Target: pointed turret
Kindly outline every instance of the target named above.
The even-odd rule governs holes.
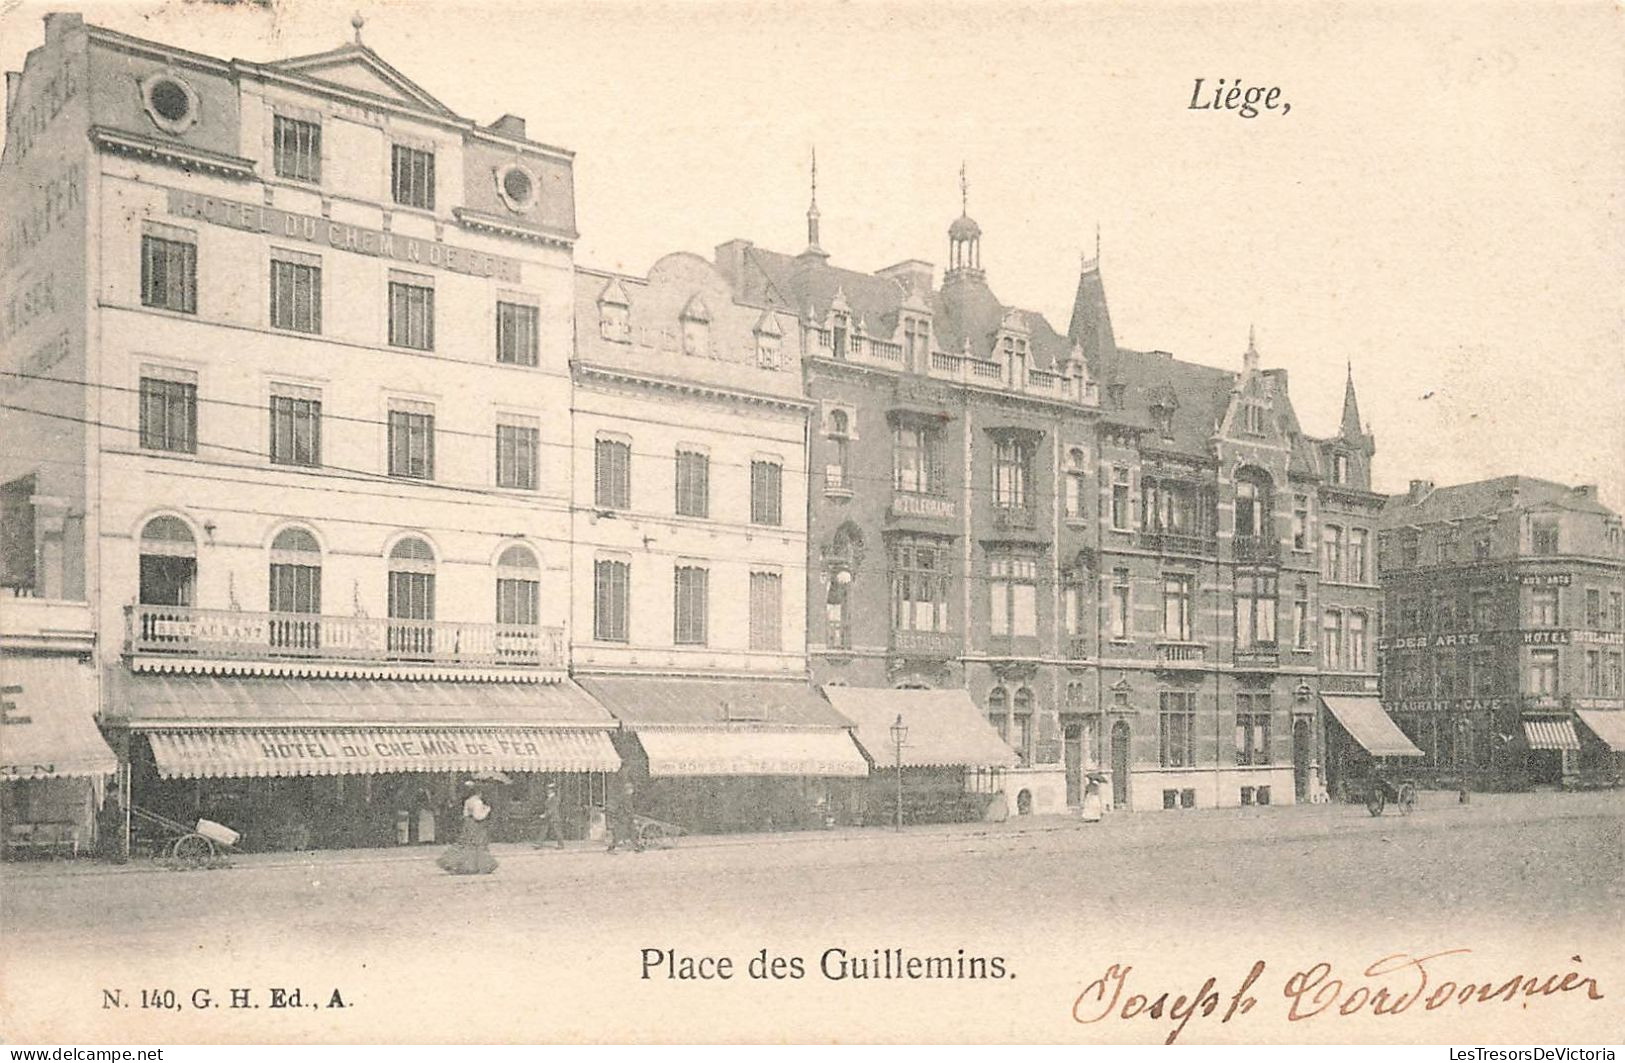
[[[1259,355],[1256,345],[1256,338],[1255,327],[1250,323],[1247,349],[1244,354],[1244,371],[1249,374],[1257,372],[1259,365]]]
[[[1351,361],[1348,366],[1343,409],[1341,421],[1341,435],[1350,440],[1363,437],[1364,431],[1360,417],[1355,387],[1352,374],[1352,366]]]
[[[812,256],[820,258],[828,258],[828,253],[822,249],[820,242],[820,214],[816,198],[817,186],[817,171],[816,148],[813,148],[811,156],[811,171],[810,175],[811,193],[810,202],[806,217],[807,223],[808,247],[802,252],[802,256]]]
[[[1100,372],[1099,359],[1103,356],[1114,356],[1117,350],[1100,268],[1100,240],[1097,226],[1094,258],[1083,257],[1068,333],[1068,337],[1081,348],[1086,359]]]

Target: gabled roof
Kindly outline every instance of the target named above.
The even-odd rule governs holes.
[[[357,91],[447,117],[456,117],[455,113],[364,44],[351,43],[329,51],[280,60],[264,64],[267,69],[293,74],[353,91]]]
[[[1171,437],[1155,441],[1155,447],[1202,459],[1211,458],[1210,441],[1229,406],[1237,377],[1233,372],[1195,363],[1178,360],[1163,352],[1142,352],[1119,348],[1100,358],[1090,366],[1103,391],[1116,386],[1123,388],[1123,409],[1107,408],[1108,420],[1145,426],[1150,424],[1147,414],[1153,393],[1168,388],[1176,398]]]
[[[1608,515],[1615,514],[1592,496],[1579,495],[1571,486],[1552,481],[1524,476],[1511,475],[1464,484],[1436,488],[1430,491],[1418,502],[1413,503],[1407,493],[1391,496],[1383,508],[1383,522],[1389,527],[1450,521],[1490,516],[1500,512],[1536,509],[1559,509]]]

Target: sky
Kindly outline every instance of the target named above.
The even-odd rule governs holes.
[[[330,2],[46,4],[0,0],[0,64],[13,71],[40,41],[45,10],[78,10],[101,25],[219,55],[265,60],[329,49],[351,38],[350,14],[363,14],[365,43],[457,112],[485,123],[508,111],[527,118],[530,137],[575,151],[580,263],[641,272],[670,250],[702,252],[736,236],[791,253],[804,246],[809,152],[817,146],[823,245],[836,265],[869,271],[912,257],[943,265],[964,164],[989,282],[1002,301],[1042,312],[1065,331],[1080,258],[1100,230],[1102,269],[1119,344],[1238,369],[1251,325],[1265,365],[1289,369],[1294,404],[1307,432],[1334,433],[1351,364],[1364,417],[1377,438],[1376,488],[1400,492],[1411,478],[1453,483],[1511,473],[1599,485],[1605,503],[1625,506],[1625,16],[1607,4],[1340,4],[694,3],[494,4]],[[1196,79],[1277,88],[1290,111],[1258,115],[1189,107]]]

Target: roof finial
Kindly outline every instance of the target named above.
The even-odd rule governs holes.
[[[820,241],[820,227],[819,222],[820,216],[816,200],[817,176],[816,147],[814,145],[811,155],[811,198],[809,208],[806,215],[807,223],[808,252],[821,252]]]
[[[811,166],[810,170],[811,182],[811,206],[816,211],[817,171],[816,145],[813,145],[811,149]]]
[[[1244,368],[1250,372],[1257,369],[1259,358],[1255,340],[1255,326],[1250,322],[1247,350],[1244,355]]]
[[[1095,259],[1098,264],[1101,254],[1101,227],[1098,219],[1095,228]]]
[[[960,179],[962,203],[962,216],[968,216],[968,184],[965,164],[962,160],[960,171]]]
[[[354,40],[357,45],[362,45],[362,31],[365,20],[358,10],[352,17],[350,21],[354,32]]]

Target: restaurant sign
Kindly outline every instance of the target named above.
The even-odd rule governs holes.
[[[427,240],[363,227],[261,205],[208,196],[176,188],[166,188],[169,214],[238,229],[397,261],[404,264],[497,279],[516,284],[521,282],[521,263],[515,259],[459,247],[436,240]]]
[[[1386,711],[1393,713],[1423,714],[1428,713],[1492,713],[1500,711],[1509,705],[1505,698],[1470,699],[1411,699],[1384,701],[1383,706]]]

